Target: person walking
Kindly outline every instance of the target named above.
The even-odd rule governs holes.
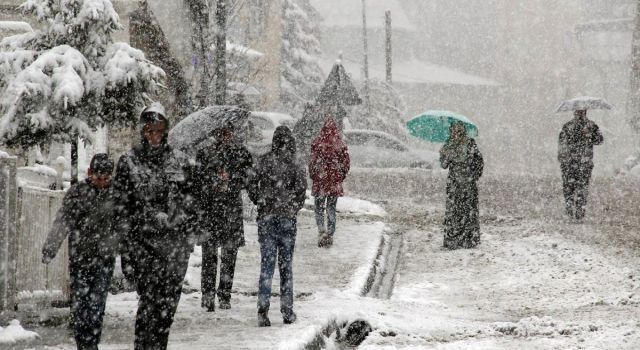
[[[319,236],[318,243],[319,247],[331,246],[336,228],[336,209],[338,197],[343,196],[343,182],[350,169],[350,159],[347,146],[343,139],[334,118],[328,117],[325,122],[319,134],[312,143],[311,150],[311,155],[308,167],[310,176],[313,182],[312,191],[314,198],[316,223],[318,227]],[[325,228],[325,212],[327,219],[327,225]]]
[[[450,137],[440,151],[440,160],[442,168],[449,169],[446,188],[447,195],[444,225],[444,249],[472,248],[480,244],[480,232],[478,202],[478,191],[477,182],[482,175],[484,164],[483,158],[474,140],[468,136],[464,124],[460,122],[453,122],[450,127]]]
[[[114,180],[114,188],[117,198],[118,229],[123,232],[121,256],[124,276],[135,284],[139,298],[135,326],[135,350],[166,349],[171,325],[180,299],[184,277],[187,269],[189,257],[193,247],[189,236],[190,204],[187,157],[179,151],[172,148],[167,142],[169,123],[163,106],[155,102],[143,111],[140,118],[141,132],[141,143],[119,159]]]
[[[42,262],[48,264],[54,259],[64,240],[68,237],[69,253],[69,267],[71,298],[71,310],[74,335],[78,350],[97,350],[100,342],[107,295],[114,269],[115,257],[118,245],[118,237],[113,229],[113,214],[114,204],[111,189],[111,177],[113,169],[113,163],[105,153],[98,153],[91,160],[86,180],[72,185],[67,192],[42,249]]]
[[[205,239],[202,245],[202,269],[201,273],[202,307],[211,312],[215,310],[216,290],[220,309],[229,309],[236,261],[238,249],[245,244],[243,224],[243,204],[240,190],[246,189],[249,172],[252,168],[252,157],[246,147],[236,141],[233,126],[229,124],[214,131],[215,142],[209,147],[203,149],[198,152],[196,158],[197,169],[194,178],[194,185],[198,204],[200,229],[206,232]],[[218,248],[220,248],[220,276],[217,290],[216,288],[216,277],[218,268]]]
[[[558,159],[561,167],[565,205],[566,212],[569,217],[578,220],[584,219],[585,211],[585,206],[587,201],[589,184],[594,166],[593,161],[593,146],[602,144],[604,140],[603,136],[597,124],[587,118],[587,110],[578,110],[574,112],[574,118],[563,126],[559,136]]]
[[[263,327],[271,325],[268,315],[269,309],[273,275],[277,258],[280,276],[281,312],[285,324],[296,322],[296,315],[293,310],[293,256],[297,230],[297,214],[304,205],[306,189],[306,175],[304,169],[296,160],[296,149],[295,140],[289,128],[285,126],[278,126],[274,133],[271,151],[259,159],[251,178],[249,190],[250,199],[257,205],[258,211],[257,222],[261,256],[261,271],[259,279],[258,312],[258,326]]]

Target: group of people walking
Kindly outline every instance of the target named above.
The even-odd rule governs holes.
[[[297,215],[305,203],[307,186],[306,170],[297,154],[295,137],[287,126],[279,126],[274,132],[271,151],[255,161],[245,146],[237,141],[233,125],[227,124],[214,131],[214,143],[197,151],[194,164],[184,153],[168,145],[169,121],[162,105],[155,103],[145,109],[140,117],[141,142],[119,160],[112,180],[114,165],[107,154],[96,154],[91,161],[85,181],[75,184],[68,190],[42,251],[43,263],[50,263],[65,239],[69,238],[70,255],[71,305],[74,333],[78,349],[96,349],[100,340],[107,295],[114,268],[116,255],[120,253],[123,275],[135,285],[139,298],[135,326],[135,349],[166,349],[169,333],[180,298],[189,258],[195,243],[202,245],[202,308],[214,312],[216,296],[219,309],[229,309],[238,249],[245,244],[241,190],[245,190],[257,208],[258,240],[260,244],[261,268],[258,285],[258,326],[271,326],[268,316],[273,276],[277,259],[280,276],[281,312],[285,324],[293,323],[297,318],[293,308],[293,258],[297,229]],[[334,120],[329,116],[313,145],[308,169],[313,182],[319,238],[318,246],[331,246],[336,228],[336,198],[342,195],[342,184],[349,170],[349,154]],[[323,223],[326,215],[328,226]]]
[[[297,317],[293,308],[293,259],[297,230],[297,215],[305,203],[307,186],[307,170],[312,182],[319,247],[330,247],[335,240],[337,200],[343,193],[343,183],[350,169],[349,153],[335,120],[329,115],[312,145],[307,169],[302,164],[296,150],[296,141],[289,127],[279,126],[275,130],[270,151],[255,161],[245,146],[237,141],[234,125],[228,124],[214,130],[214,143],[197,151],[194,163],[183,153],[168,144],[169,121],[163,107],[156,103],[146,108],[140,115],[141,143],[120,158],[112,181],[114,165],[107,154],[96,154],[91,161],[85,181],[72,185],[67,192],[42,252],[43,263],[50,263],[67,236],[70,250],[71,303],[74,332],[78,349],[98,349],[107,295],[114,268],[116,255],[120,253],[123,275],[135,285],[139,299],[135,325],[135,349],[166,349],[169,333],[180,298],[189,258],[195,243],[202,245],[202,308],[214,312],[216,296],[220,310],[231,308],[231,294],[238,251],[245,244],[241,190],[245,190],[257,208],[257,221],[261,260],[257,312],[258,326],[270,326],[269,312],[273,273],[277,262],[280,276],[281,314],[285,324],[294,323]],[[446,187],[447,194],[444,227],[444,249],[472,248],[480,244],[480,233],[477,183],[483,172],[484,161],[476,143],[467,133],[463,122],[453,122],[449,130],[450,137],[440,151],[441,166],[449,171]],[[593,166],[593,146],[603,143],[603,138],[596,124],[586,118],[586,111],[577,111],[573,120],[563,126],[559,139],[559,153],[567,214],[576,219],[583,218],[588,186]]]
[[[450,125],[449,138],[440,151],[440,161],[442,168],[449,169],[446,187],[447,194],[444,227],[444,249],[472,248],[480,244],[480,233],[477,183],[483,172],[484,161],[475,141],[467,135],[463,122],[455,122]],[[571,219],[580,220],[584,218],[590,180],[593,168],[593,146],[603,144],[604,138],[597,125],[587,118],[587,110],[577,110],[574,114],[574,118],[563,126],[559,136],[558,157],[561,169],[563,190],[566,213]]]

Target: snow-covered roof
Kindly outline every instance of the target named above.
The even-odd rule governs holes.
[[[469,74],[450,68],[414,59],[409,61],[394,63],[393,69],[393,81],[398,83],[419,84],[444,84],[461,85],[484,86],[496,86],[501,85],[497,82],[492,80]],[[349,59],[343,59],[342,62],[345,68],[356,80],[360,80],[361,63]],[[386,76],[386,69],[384,65],[370,64],[369,69],[369,77],[375,79],[384,80]],[[335,62],[334,60],[321,60],[321,65],[324,71],[329,71]]]
[[[361,0],[311,0],[311,3],[317,10],[323,18],[322,24],[327,27],[343,27],[362,26],[362,4]],[[368,28],[380,28],[385,26],[384,18],[386,10],[390,10],[392,19],[393,28],[415,31],[417,30],[416,26],[411,22],[399,0],[366,0],[367,22]]]

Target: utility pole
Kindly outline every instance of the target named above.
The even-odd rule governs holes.
[[[369,77],[368,54],[367,29],[366,12],[366,0],[362,0],[362,9],[363,31],[363,38],[364,60],[364,94],[367,113],[371,114],[369,86]]]
[[[385,48],[386,62],[386,82],[391,85],[392,81],[392,34],[391,15],[391,11],[386,9],[385,14],[385,20],[386,42]]]
[[[636,132],[640,132],[640,0],[638,0],[636,6],[635,24],[632,39],[631,67],[630,86],[627,104],[627,113],[629,117],[629,121],[632,127]]]
[[[207,0],[189,0],[191,15],[193,35],[192,42],[195,56],[193,62],[195,66],[195,74],[199,75],[200,85],[196,98],[199,107],[203,108],[209,105],[210,99],[209,83],[210,75],[207,59],[211,44],[209,28],[209,10]]]
[[[227,0],[218,0],[216,4],[216,11],[215,15],[216,19],[215,34],[215,43],[216,47],[215,56],[215,71],[214,75],[215,83],[215,99],[214,103],[217,105],[224,105],[226,101],[226,39],[227,5]]]

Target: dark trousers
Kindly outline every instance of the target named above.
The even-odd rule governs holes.
[[[168,342],[170,328],[180,299],[184,277],[188,266],[189,253],[184,250],[178,249],[169,256],[160,256],[147,252],[140,252],[136,264],[136,280],[139,299],[135,327],[135,340],[134,344],[136,350],[147,350],[166,349]]]
[[[584,218],[585,212],[584,206],[587,204],[588,189],[592,172],[592,167],[586,166],[566,166],[562,168],[563,187],[563,191],[565,202],[565,208],[568,215],[573,218],[580,219]]]
[[[324,195],[322,196],[317,196],[314,201],[315,207],[315,215],[316,223],[319,228],[324,228],[324,222],[325,210],[326,208],[327,224],[327,233],[332,236],[335,232],[336,226],[336,209],[338,197],[336,196]]]
[[[109,287],[114,268],[115,258],[111,257],[102,258],[91,255],[86,257],[80,256],[71,256],[70,266],[71,308],[73,318],[73,326],[77,349],[96,349],[100,341],[106,302]]]
[[[236,261],[238,252],[238,247],[234,244],[221,244],[213,240],[208,240],[202,244],[202,263],[201,278],[202,300],[208,302],[212,302],[215,298],[217,291],[218,300],[227,302],[230,301]],[[218,268],[218,248],[220,248],[220,275],[219,282],[216,289],[216,279]]]
[[[290,316],[293,311],[293,255],[297,229],[296,218],[271,216],[268,216],[258,220],[258,231],[261,254],[261,271],[259,279],[259,287],[258,310],[268,310],[270,306],[270,301],[272,285],[272,280],[275,268],[276,257],[277,258],[280,277],[281,311],[285,317]]]

